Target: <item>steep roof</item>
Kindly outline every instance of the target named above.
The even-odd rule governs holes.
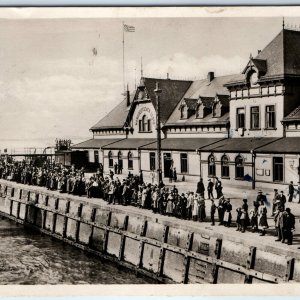
[[[181,121],[181,117],[179,108],[183,100],[188,99],[200,99],[204,102],[206,107],[212,107],[216,95],[218,96],[221,102],[225,107],[229,107],[229,92],[225,86],[224,88],[224,84],[231,80],[238,77],[235,75],[228,75],[212,78],[214,79],[210,81],[206,79],[194,81],[184,95],[182,101],[180,101],[173,111],[166,123],[166,125],[183,124],[203,124],[208,122],[210,124],[223,124],[228,122],[229,118],[229,114],[225,114],[220,118],[213,118],[211,113],[203,119],[196,119],[195,115],[193,115],[189,118]]]
[[[300,32],[286,29],[282,29],[280,33],[274,38],[272,40],[255,58],[251,59],[252,61],[259,71],[264,71],[262,76],[260,77],[260,81],[271,78],[282,78],[292,76],[300,76]],[[241,74],[240,78],[228,81],[228,86],[232,83],[236,83],[245,82],[245,75]]]
[[[126,98],[116,106],[105,116],[98,122],[93,126],[89,129],[91,130],[106,129],[121,129],[123,128],[128,116],[130,109],[131,106],[132,105],[133,95],[130,96],[131,100],[130,101],[131,103],[128,107],[127,104],[127,100]]]
[[[156,96],[154,90],[156,87],[156,82],[160,83],[159,84],[159,88],[163,91],[160,95],[161,123],[165,123],[172,112],[178,103],[182,98],[192,83],[191,81],[164,79],[146,78],[146,76],[143,80],[147,91],[153,105],[156,110]]]

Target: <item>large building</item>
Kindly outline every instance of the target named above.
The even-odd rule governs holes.
[[[92,139],[73,146],[73,150],[88,152],[90,162],[102,163],[105,171],[113,167],[116,161],[123,169],[123,173],[137,173],[142,169],[146,175],[156,168],[157,151],[156,136],[156,97],[154,90],[157,82],[162,91],[160,95],[162,148],[162,169],[164,177],[168,177],[170,168],[176,168],[179,180],[184,176],[186,180],[197,181],[200,177],[221,177],[224,185],[229,184],[256,187],[288,184],[291,180],[296,184],[299,180],[298,170],[300,161],[300,32],[284,29],[255,57],[251,57],[241,73],[227,76],[215,77],[214,72],[209,72],[206,79],[194,81],[175,80],[169,79],[141,78],[140,84],[134,93],[127,91],[127,95],[110,113],[91,128],[93,135]]]

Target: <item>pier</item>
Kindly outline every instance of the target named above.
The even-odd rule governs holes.
[[[100,199],[91,199],[50,191],[44,188],[22,185],[0,179],[0,214],[4,217],[82,249],[96,255],[101,259],[113,261],[121,267],[132,269],[138,274],[142,274],[163,283],[253,283],[264,282],[271,283],[294,282],[300,281],[300,251],[283,244],[277,244],[271,236],[261,239],[252,233],[248,232],[242,235],[231,228],[226,228],[218,226],[213,227],[206,223],[192,222],[154,214],[150,211],[128,206],[113,206]]]

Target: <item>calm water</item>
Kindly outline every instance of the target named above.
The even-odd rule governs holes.
[[[0,220],[0,238],[1,242],[0,249],[0,284],[129,284],[133,283],[137,284],[154,283],[151,279],[143,278],[138,278],[132,273],[127,270],[118,270],[114,264],[107,262],[102,262],[96,257],[88,254],[78,249],[46,236],[42,236],[38,233],[33,233],[22,226],[6,220]]]

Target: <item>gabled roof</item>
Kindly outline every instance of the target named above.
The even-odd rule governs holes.
[[[112,144],[120,140],[121,139],[116,139],[110,138],[112,139],[90,139],[86,141],[76,144],[71,146],[72,149],[99,149],[107,145]]]
[[[130,101],[131,105],[127,106],[127,101],[126,96],[122,102],[121,102],[109,112],[109,113],[93,126],[89,129],[92,131],[102,129],[122,129],[124,126],[127,120],[128,115],[133,101],[133,96],[135,95],[130,95]]]
[[[224,85],[225,83],[235,78],[238,75],[228,75],[226,76],[214,77],[210,82],[208,79],[198,80],[193,82],[190,87],[186,92],[182,99],[175,108],[167,121],[165,125],[184,124],[186,125],[191,124],[195,125],[199,124],[224,124],[228,123],[229,119],[229,114],[225,114],[220,118],[213,118],[212,114],[210,114],[203,119],[196,119],[195,114],[188,119],[182,120],[179,108],[182,102],[186,99],[200,99],[204,103],[206,107],[210,108],[213,106],[216,95],[225,107],[229,107],[229,93],[228,89]]]
[[[300,121],[300,106],[299,106],[294,110],[287,116],[283,118],[283,121],[286,122]]]
[[[156,96],[154,90],[158,81],[159,87],[162,91],[160,95],[161,123],[165,123],[172,112],[178,103],[182,98],[192,83],[191,81],[164,79],[146,78],[146,76],[143,80],[149,96],[156,110]]]
[[[259,80],[262,81],[269,79],[283,78],[291,76],[300,76],[300,32],[286,29],[282,29],[280,33],[253,59],[250,59],[259,71],[264,71],[264,73]],[[229,81],[226,85],[230,85],[236,83],[240,83],[245,82],[245,75],[241,74],[240,78],[233,80]]]

